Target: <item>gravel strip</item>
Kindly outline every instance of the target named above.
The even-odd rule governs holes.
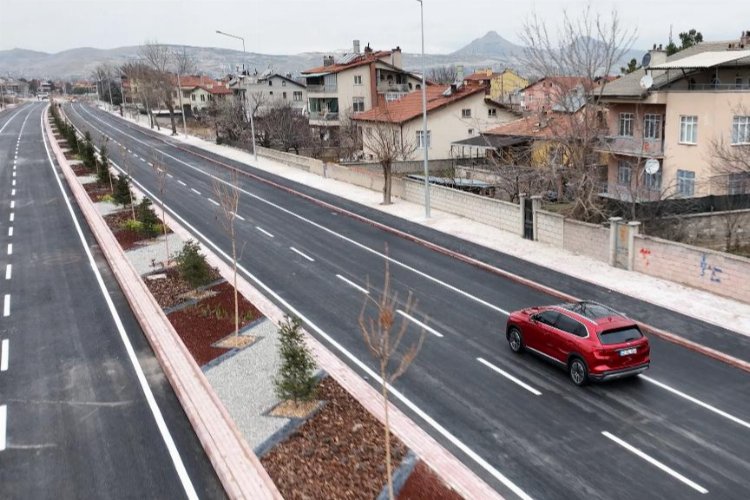
[[[139,245],[138,247],[126,252],[128,258],[140,275],[151,272],[157,269],[152,266],[152,262],[164,262],[166,259],[166,250],[164,240],[164,235],[150,241],[145,245]],[[167,235],[170,255],[173,255],[181,251],[184,245],[182,239],[175,233],[171,233]]]
[[[105,216],[119,211],[123,208],[110,202],[98,202],[94,204],[97,210],[100,215]]]
[[[78,179],[81,184],[86,184],[95,183],[99,180],[97,176],[92,174],[93,175],[89,175],[79,176]]]
[[[276,327],[268,319],[264,319],[247,333],[256,337],[257,341],[251,346],[230,357],[216,366],[209,368],[205,373],[209,381],[247,441],[250,447],[254,449],[290,421],[285,418],[264,416],[264,413],[280,402],[274,393],[273,379],[280,364],[277,346],[278,336]]]

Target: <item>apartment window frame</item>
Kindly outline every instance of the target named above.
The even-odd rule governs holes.
[[[471,108],[465,108],[461,110],[461,115],[462,119],[472,118],[471,117]]]
[[[624,160],[620,160],[618,163],[617,178],[617,184],[620,186],[630,187],[632,183],[632,166],[628,162]]]
[[[618,137],[633,137],[635,117],[634,113],[624,112],[619,113],[618,128]]]
[[[488,118],[496,118],[497,116],[497,109],[495,108],[488,108]]]
[[[365,111],[365,98],[356,96],[354,98],[353,96],[352,107],[352,111],[356,113],[357,112],[361,112]]]
[[[643,138],[646,139],[656,140],[661,139],[662,131],[662,114],[648,113],[644,115],[643,126]]]
[[[679,143],[687,145],[697,145],[697,139],[698,117],[695,115],[680,115],[680,130]]]
[[[281,85],[282,87],[286,87],[287,85],[287,84],[286,80],[281,80]]]
[[[293,91],[293,101],[296,102],[302,102],[303,100],[303,95],[302,91]]]
[[[646,188],[650,191],[655,191],[660,192],[662,184],[662,169],[660,168],[656,173],[650,174],[644,171],[644,184]]]
[[[731,145],[750,145],[750,115],[735,115],[733,118],[732,124]]]
[[[362,81],[362,75],[360,74],[358,74],[353,76],[354,85],[356,86],[360,86],[363,84]]]
[[[287,93],[288,92],[284,91],[282,93],[282,97],[285,101],[287,98]]]
[[[742,195],[750,193],[750,172],[737,172],[731,173],[727,176],[727,195]]]
[[[678,169],[676,174],[677,188],[677,192],[680,196],[687,197],[691,197],[695,196],[695,184],[696,178],[695,171],[686,170],[682,169]]]
[[[416,135],[417,149],[425,149],[425,145],[423,139],[424,133],[423,135],[424,130],[417,130]],[[431,147],[431,130],[427,130],[426,141],[426,145],[429,150]]]

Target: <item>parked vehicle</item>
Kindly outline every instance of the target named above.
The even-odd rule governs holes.
[[[594,302],[584,301],[557,305],[528,308],[514,312],[509,317],[506,329],[506,337],[512,352],[520,353],[526,350],[551,361],[565,368],[572,382],[579,387],[591,380],[601,381],[637,375],[650,367],[650,348],[648,340],[634,321],[606,306]]]

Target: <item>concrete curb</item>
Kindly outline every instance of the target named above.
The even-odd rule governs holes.
[[[235,424],[166,317],[127,258],[106,224],[77,180],[54,137],[48,118],[48,111],[45,110],[45,129],[55,157],[82,212],[144,332],[227,493],[231,498],[262,499],[282,499],[281,495],[256,456],[245,442]]]

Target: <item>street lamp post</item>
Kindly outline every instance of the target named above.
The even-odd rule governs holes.
[[[254,127],[254,118],[252,113],[249,108],[249,100],[246,95],[247,91],[247,88],[245,88],[243,94],[243,101],[245,101],[245,105],[246,115],[250,115],[249,116],[251,127],[251,131],[253,152],[254,160],[257,162],[258,157],[257,156],[255,136]],[[216,33],[233,38],[238,39],[242,41],[243,51],[243,58],[246,59],[245,41],[243,37],[238,36],[223,32],[219,30],[216,30]],[[243,69],[244,71],[245,61],[243,60]]]
[[[425,201],[425,217],[429,219],[431,215],[430,200],[428,154],[427,106],[426,91],[426,68],[424,42],[424,27],[423,0],[417,0],[420,5],[421,31],[421,49],[422,71],[422,104],[423,126],[422,144],[423,148],[424,181]]]
[[[187,138],[187,133],[185,112],[184,107],[183,100],[181,83],[180,78],[180,66],[178,62],[176,69],[177,82],[179,102],[181,110],[183,126],[183,131],[186,138]]]

